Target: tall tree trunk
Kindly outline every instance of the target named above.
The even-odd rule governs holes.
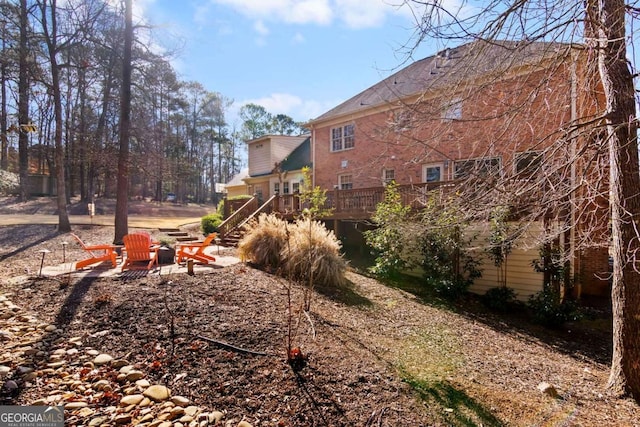
[[[71,228],[68,215],[66,208],[67,204],[65,173],[65,159],[63,143],[63,118],[62,97],[60,83],[60,68],[57,62],[57,0],[52,0],[49,9],[51,19],[50,28],[47,28],[47,8],[44,2],[42,6],[42,17],[48,51],[51,70],[52,85],[51,89],[53,93],[55,130],[54,129],[55,152],[55,162],[58,216],[58,232],[70,232]]]
[[[27,124],[29,121],[29,113],[28,109],[29,105],[28,70],[28,45],[27,41],[28,19],[27,0],[20,0],[20,31],[19,54],[19,70],[18,93],[18,124]],[[19,197],[21,201],[26,201],[29,195],[28,184],[28,133],[18,126],[18,145],[20,192]]]
[[[120,115],[120,143],[118,163],[117,192],[115,219],[115,230],[114,243],[118,244],[122,243],[123,238],[128,232],[128,201],[129,179],[129,148],[130,126],[131,81],[133,29],[132,24],[132,0],[125,0],[125,23],[124,46],[122,69],[123,74],[122,79],[121,108]]]
[[[7,64],[5,60],[1,60],[0,63],[0,129],[0,169],[4,170],[8,170],[8,137],[7,130],[8,126],[7,105]],[[6,54],[6,30],[3,25],[3,34],[1,35],[2,41],[2,54]]]
[[[636,111],[635,107],[633,79],[627,64],[625,36],[625,2],[621,0],[601,0],[587,2],[587,14],[597,39],[598,67],[606,98],[606,117],[610,172],[610,193],[613,267],[612,284],[613,331],[613,354],[608,387],[618,395],[630,393],[636,400],[640,400],[640,315],[640,274],[633,263],[640,250],[640,244],[633,218],[640,218],[640,199],[638,192],[640,185],[640,172],[638,154]]]

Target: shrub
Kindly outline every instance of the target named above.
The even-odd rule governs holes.
[[[454,205],[442,205],[432,198],[428,202],[422,213],[422,222],[424,229],[419,237],[421,258],[420,264],[424,272],[426,284],[446,298],[454,300],[463,296],[476,278],[481,277],[481,272],[478,268],[481,261],[473,257],[469,249],[475,236],[465,236],[466,223],[460,215]]]
[[[546,287],[544,290],[530,297],[526,305],[531,309],[534,320],[538,323],[550,328],[558,328],[568,321],[578,320],[581,316],[580,309],[577,303],[572,300],[567,300],[561,301],[559,293],[550,287]]]
[[[205,216],[201,218],[201,228],[204,234],[207,235],[213,232],[218,232],[218,227],[222,222],[222,216],[217,213],[212,213]]]
[[[316,285],[330,287],[341,286],[345,284],[346,263],[341,253],[341,244],[333,232],[326,229],[322,223],[307,218],[299,220],[290,228],[290,240],[288,245],[282,248],[281,257],[284,261],[284,273],[292,279]]]
[[[287,243],[288,235],[288,224],[274,215],[269,215],[262,213],[258,218],[251,221],[245,226],[245,234],[238,244],[238,252],[241,259],[250,261],[261,267],[277,269],[282,265],[281,252]]]
[[[403,205],[396,183],[391,182],[385,189],[385,199],[376,206],[376,211],[372,218],[377,228],[363,232],[367,245],[371,247],[375,256],[375,264],[368,270],[373,274],[380,277],[393,278],[398,277],[401,272],[410,267],[410,262],[407,258],[407,247],[411,246],[411,233],[406,233],[403,229],[407,224],[411,207]]]
[[[508,312],[513,304],[516,300],[516,294],[513,289],[505,286],[500,286],[488,290],[482,297],[482,303],[492,310],[500,312]]]

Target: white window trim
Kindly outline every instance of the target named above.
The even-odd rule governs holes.
[[[396,181],[395,170],[394,168],[383,168],[382,171],[382,182],[386,184],[390,183],[392,181]],[[393,177],[392,178],[388,178],[387,176],[387,172],[391,172],[393,173]]]
[[[351,188],[349,189],[353,189],[353,183],[354,185],[353,178],[353,174],[349,173],[350,174],[344,174],[338,175],[338,189],[344,189],[343,186],[342,178],[347,176],[351,178],[351,181],[347,184],[351,184]]]
[[[440,169],[440,180],[438,181],[431,181],[434,182],[441,182],[446,180],[444,162],[436,162],[438,163],[433,163],[423,164],[422,167],[422,176],[423,182],[427,183],[427,169],[430,168],[439,167]]]
[[[329,138],[330,152],[339,152],[354,149],[355,147],[355,123],[348,123],[340,126],[335,126],[330,128],[329,134]],[[346,141],[345,132],[345,128],[349,127],[353,127],[353,133],[349,136],[353,139],[353,143],[351,147],[345,147],[345,139]],[[340,144],[340,148],[334,150],[334,139],[333,135],[335,129],[341,129]]]

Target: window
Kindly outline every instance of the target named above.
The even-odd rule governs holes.
[[[525,179],[530,178],[539,173],[542,164],[543,156],[542,152],[536,151],[531,151],[527,152],[515,153],[514,164],[515,172],[518,178],[522,178]]]
[[[283,194],[289,194],[289,181],[285,181],[284,183],[283,181]]]
[[[423,182],[429,183],[443,181],[444,179],[444,168],[443,164],[439,163],[440,164],[428,164],[423,166]]]
[[[341,175],[337,178],[339,178],[339,188],[343,190],[348,189],[352,189],[353,187],[352,175]]]
[[[459,120],[462,119],[462,99],[453,99],[448,103],[444,105],[442,119],[445,121]]]
[[[300,192],[300,184],[299,182],[296,182],[292,183],[292,189],[294,194],[296,194]]]
[[[340,151],[354,148],[355,144],[355,138],[354,134],[355,130],[355,124],[351,124],[340,127],[331,128],[331,151]]]
[[[387,184],[395,180],[395,170],[393,169],[384,169],[383,172],[383,181],[386,185]]]
[[[477,177],[480,176],[496,175],[500,173],[500,158],[486,158],[484,159],[475,159],[459,161],[455,161],[455,171],[454,173],[455,179],[461,179],[469,177],[473,175]]]
[[[279,183],[274,183],[274,194],[279,194],[280,192],[280,183],[278,182]]]

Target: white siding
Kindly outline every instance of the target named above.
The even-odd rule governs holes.
[[[539,238],[542,234],[543,226],[541,222],[529,224],[526,231],[514,244],[513,248],[506,261],[506,284],[515,291],[518,300],[525,301],[532,295],[543,289],[543,274],[535,271],[532,265],[532,261],[539,258]],[[489,289],[500,286],[497,276],[498,272],[493,260],[488,257],[485,250],[488,246],[489,224],[477,224],[471,227],[471,233],[477,233],[477,237],[473,244],[476,248],[475,252],[482,262],[479,268],[482,272],[482,277],[475,280],[469,291],[478,294],[483,294]],[[405,273],[413,276],[422,277],[424,273],[420,267]],[[517,223],[512,223],[510,227],[523,227]]]
[[[249,144],[248,149],[249,176],[255,176],[269,173],[274,169],[274,165],[271,161],[271,140],[267,139],[263,139]]]
[[[535,271],[532,265],[532,261],[539,258],[539,238],[542,234],[543,226],[541,222],[530,223],[523,235],[514,243],[513,248],[506,260],[506,284],[515,291],[519,300],[525,301],[532,295],[542,290],[543,286],[543,274]],[[488,245],[489,228],[487,224],[478,225],[476,229],[479,233],[476,242],[480,248],[477,252],[483,261],[480,267],[482,271],[482,278],[476,279],[469,291],[483,295],[487,290],[499,286],[497,268],[494,264],[493,260],[489,258],[484,250]],[[523,226],[517,223],[511,223],[510,227],[515,228]]]
[[[304,136],[266,136],[248,143],[248,153],[249,175],[253,177],[271,173],[274,169],[276,164],[283,160],[308,137]]]

